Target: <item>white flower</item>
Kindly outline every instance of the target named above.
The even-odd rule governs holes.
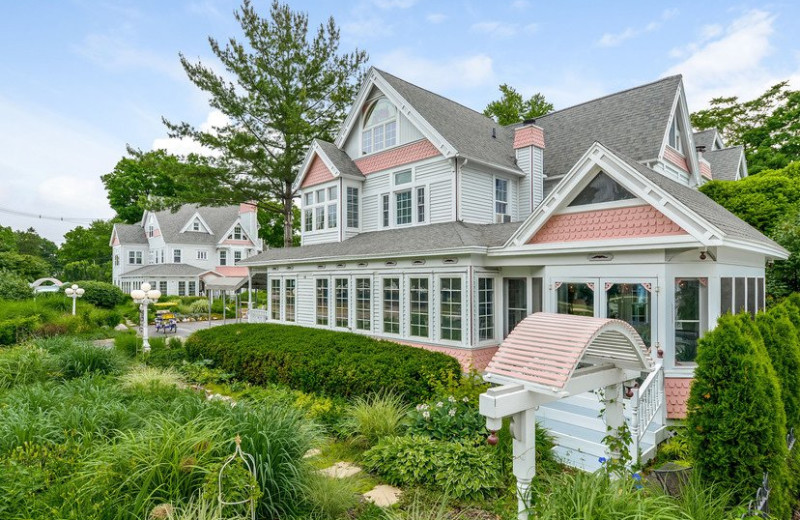
[[[451,408],[448,412],[448,414],[450,417],[454,417],[456,413],[456,412],[455,408]]]
[[[423,418],[427,420],[428,419],[430,418],[430,412],[426,410],[427,411],[423,411],[422,414]]]
[[[443,407],[443,402],[440,401],[436,403],[436,407],[439,408]]]
[[[448,402],[453,403],[456,401],[454,396],[449,396],[448,398]]]
[[[423,410],[424,409],[424,405],[423,404],[419,404],[416,406],[416,410],[419,411]]]
[[[464,397],[463,397],[462,401],[465,403],[469,402],[469,398],[466,396]]]

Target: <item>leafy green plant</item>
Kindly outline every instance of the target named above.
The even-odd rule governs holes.
[[[127,301],[129,298],[120,288],[113,284],[99,281],[87,281],[70,282],[64,286],[67,287],[75,283],[85,290],[82,300],[102,308],[111,309]]]
[[[0,345],[10,345],[21,341],[31,336],[34,330],[39,326],[40,319],[38,315],[12,318],[0,321]]]
[[[364,463],[368,469],[384,477],[390,483],[403,486],[420,485],[442,490],[454,498],[483,498],[499,488],[502,482],[500,463],[487,446],[469,446],[454,442],[438,441],[422,436],[408,436],[384,438],[374,447],[364,454]]]
[[[317,518],[321,520],[336,520],[342,518],[346,513],[357,505],[357,489],[353,481],[346,479],[329,478],[319,475],[314,475],[309,482],[305,497],[309,505],[312,518]]]
[[[461,368],[455,359],[446,355],[375,339],[358,334],[275,324],[234,324],[198,331],[187,339],[185,346],[190,359],[212,359],[217,367],[234,374],[240,379],[256,384],[283,383],[295,389],[341,397],[363,396],[382,391],[389,390],[412,402],[430,398],[433,392],[431,379],[460,378]]]
[[[20,385],[47,380],[54,369],[52,359],[46,351],[31,345],[23,345],[4,350],[0,356],[0,389],[5,389]]]
[[[456,441],[475,444],[481,444],[486,438],[485,418],[481,416],[477,408],[477,401],[473,402],[466,395],[460,398],[451,395],[446,398],[431,401],[417,405],[409,414],[409,433],[428,436],[433,439],[447,441]]]
[[[366,446],[371,446],[377,443],[382,438],[399,434],[408,409],[408,407],[399,396],[387,392],[383,392],[365,397],[358,397],[347,407],[345,424],[351,435],[359,443]]]
[[[204,299],[200,299],[202,300],[197,300],[190,303],[189,306],[190,312],[194,314],[207,314],[209,308],[208,301]]]
[[[171,368],[161,368],[143,365],[139,365],[129,370],[120,377],[120,381],[122,388],[131,389],[150,389],[162,387],[178,387],[185,384],[180,373]]]
[[[105,374],[117,374],[122,368],[124,361],[116,351],[95,346],[89,343],[75,343],[56,354],[56,361],[62,375],[67,378],[80,377],[90,373]]]
[[[789,517],[786,433],[786,418],[781,398],[780,386],[757,328],[748,315],[727,315],[720,317],[717,327],[700,339],[695,377],[690,392],[688,407],[687,432],[694,467],[706,484],[715,483],[733,491],[734,502],[744,501],[752,496],[760,485],[764,472],[769,472],[772,489],[770,500],[771,511],[779,518]]]
[[[0,299],[5,300],[25,300],[33,297],[33,292],[26,279],[22,276],[14,272],[4,269],[0,269]]]

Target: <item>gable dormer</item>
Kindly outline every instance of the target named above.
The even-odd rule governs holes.
[[[672,112],[666,130],[660,158],[664,174],[686,185],[695,186],[702,184],[701,171],[690,123],[682,80],[676,92]]]
[[[199,212],[195,212],[193,216],[189,219],[181,230],[180,233],[192,232],[199,233],[213,234],[211,228],[202,217]]]

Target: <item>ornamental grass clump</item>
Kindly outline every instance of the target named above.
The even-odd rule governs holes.
[[[357,397],[347,408],[344,426],[356,442],[367,447],[375,445],[382,438],[399,434],[403,426],[403,422],[408,411],[408,407],[399,396],[386,392],[382,392],[366,397]]]
[[[719,318],[718,325],[699,340],[697,366],[688,404],[687,434],[695,469],[704,483],[717,485],[733,491],[733,499],[736,503],[750,501],[761,484],[764,472],[769,472],[771,488],[770,509],[774,517],[784,519],[790,517],[787,477],[786,417],[782,401],[780,384],[768,356],[758,329],[749,316],[744,314],[736,316],[726,315]]]

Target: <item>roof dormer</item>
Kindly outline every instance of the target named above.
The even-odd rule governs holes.
[[[213,234],[210,227],[198,212],[195,213],[187,222],[181,230],[180,233],[191,232],[197,232],[202,233]]]

